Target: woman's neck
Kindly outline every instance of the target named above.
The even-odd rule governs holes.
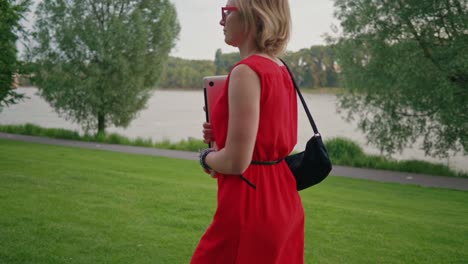
[[[240,51],[240,59],[244,59],[253,55],[258,54],[260,53],[255,50],[247,51],[238,50]]]
[[[256,43],[254,38],[249,38],[247,42],[246,40],[243,44],[239,46],[240,58],[243,59],[255,54],[257,54],[259,53],[257,48]]]

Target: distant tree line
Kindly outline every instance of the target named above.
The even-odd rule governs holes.
[[[339,67],[332,46],[320,46],[302,49],[296,52],[286,52],[282,57],[287,63],[293,72],[298,85],[302,88],[339,87]],[[201,89],[202,79],[204,76],[228,74],[229,70],[241,59],[238,53],[223,53],[219,48],[215,55],[214,61],[206,60],[189,60],[172,57],[168,60],[158,86],[164,88]]]
[[[202,89],[202,77],[207,76],[215,75],[216,69],[213,61],[207,60],[190,60],[174,57],[170,57],[167,61],[158,86],[162,88],[169,88],[192,89]]]
[[[339,81],[339,74],[340,70],[334,50],[334,46],[326,46],[318,45],[303,49],[296,52],[289,52],[283,58],[293,72],[297,83],[300,87],[307,88],[334,87],[340,86]]]

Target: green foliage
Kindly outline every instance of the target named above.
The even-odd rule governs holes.
[[[112,144],[130,145],[135,146],[153,147],[167,149],[191,151],[196,151],[207,146],[202,140],[192,138],[175,143],[168,140],[164,140],[160,142],[154,142],[150,139],[138,138],[134,139],[130,139],[124,136],[114,133],[107,133],[101,132],[93,135],[87,134],[81,135],[78,132],[65,129],[53,128],[45,128],[32,124],[27,124],[23,125],[0,125],[0,132],[15,134],[38,136],[61,139],[86,141],[89,142],[96,142]]]
[[[338,162],[343,164],[349,164],[355,160],[362,159],[365,155],[363,150],[358,144],[351,140],[343,138],[333,138],[325,141],[326,147],[331,159],[333,160],[333,163]]]
[[[215,75],[215,66],[212,61],[206,60],[187,60],[173,57],[169,57],[165,69],[158,86],[162,88],[202,89],[202,81],[203,77],[207,76],[211,76]]]
[[[127,138],[118,134],[114,133],[109,133],[111,134],[106,134],[104,141],[109,143],[111,144],[115,144],[130,145],[130,140]]]
[[[160,88],[191,89],[202,89],[201,81],[203,77],[215,75],[227,75],[234,65],[240,60],[240,56],[238,52],[228,53],[223,53],[219,48],[216,52],[214,61],[206,60],[189,60],[180,58],[170,57],[166,63],[164,71],[158,84]],[[339,86],[339,73],[337,70],[336,57],[332,46],[313,46],[309,49],[303,49],[297,52],[289,52],[285,54],[283,58],[287,62],[294,74],[298,85],[303,88],[312,88],[335,87]]]
[[[18,34],[22,31],[19,21],[23,18],[23,14],[27,11],[30,4],[30,0],[14,1],[16,0],[0,0],[0,79],[0,111],[6,106],[17,103],[17,102],[25,97],[21,94],[18,94],[13,90],[14,74],[18,72],[21,64],[17,61],[17,53],[16,42],[18,38]]]
[[[75,264],[92,263],[172,264],[189,263],[194,250],[213,217],[216,206],[216,181],[202,172],[198,162],[128,154],[0,140],[0,175],[2,183],[0,187],[0,235],[0,263],[17,264],[32,263],[36,264],[59,263]],[[389,184],[338,177],[329,177],[323,183],[300,193],[306,215],[305,228],[305,263],[335,264],[340,263],[358,264],[367,263],[417,264],[422,263],[465,263],[468,258],[468,223],[467,192],[396,184]]]
[[[468,51],[468,35],[466,30],[468,23],[468,6],[465,1],[455,0],[418,1],[408,0],[391,1],[343,0],[335,0],[336,16],[341,22],[343,33],[337,41],[337,54],[342,70],[343,83],[352,92],[341,98],[341,106],[347,113],[348,118],[358,117],[360,128],[365,132],[370,143],[379,147],[382,152],[392,154],[412,145],[421,138],[426,154],[435,157],[447,157],[451,151],[468,153]]]
[[[215,58],[214,63],[216,67],[216,75],[227,75],[235,64],[240,61],[240,55],[238,52],[232,53],[223,54],[221,50],[222,49],[218,49],[215,54]]]
[[[161,142],[158,142],[153,145],[157,148],[168,149],[176,150],[191,151],[195,152],[199,151],[199,150],[207,147],[207,143],[206,145],[202,140],[190,138],[187,140],[182,140],[176,143],[174,143],[166,139]]]
[[[34,34],[34,39],[37,43],[30,54],[31,58],[37,65],[35,82],[40,90],[42,97],[52,105],[58,113],[82,125],[86,131],[95,129],[99,132],[104,132],[107,126],[126,127],[145,105],[149,97],[149,91],[156,84],[168,55],[174,44],[180,30],[174,5],[168,0],[125,0],[107,1],[103,0],[75,1],[45,0],[39,4],[37,12],[37,29]]]
[[[38,136],[54,138],[74,140],[78,140],[81,138],[78,132],[65,129],[55,128],[43,128],[39,126],[32,124],[27,124],[23,125],[0,125],[0,131],[6,133],[19,134],[23,135]]]
[[[326,87],[335,87],[339,86],[338,74],[336,66],[336,57],[333,46],[327,46],[318,45],[310,47],[309,49],[302,49],[296,52],[287,52],[284,59],[294,74],[299,87],[313,88]]]
[[[365,168],[381,169],[384,170],[397,171],[426,174],[431,175],[448,176],[468,178],[468,172],[459,172],[452,170],[446,165],[416,160],[406,160],[400,161],[387,158],[381,156],[365,154],[362,148],[356,143],[351,140],[344,138],[333,138],[325,141],[329,155],[334,165],[340,165]]]

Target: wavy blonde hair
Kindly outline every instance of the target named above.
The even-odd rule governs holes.
[[[291,18],[289,4],[288,0],[236,0],[238,6],[244,22],[246,32],[249,32],[254,29],[256,34],[256,42],[258,51],[271,55],[277,55],[283,52],[286,48],[290,37],[291,27]]]

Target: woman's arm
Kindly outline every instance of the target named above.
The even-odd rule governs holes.
[[[236,175],[242,174],[248,167],[251,161],[258,129],[260,109],[261,83],[259,77],[252,69],[245,65],[240,64],[233,69],[231,73],[228,91],[229,109],[229,113],[228,130],[226,143],[224,148],[215,152],[209,153],[205,160],[206,162],[214,171],[225,174]]]

